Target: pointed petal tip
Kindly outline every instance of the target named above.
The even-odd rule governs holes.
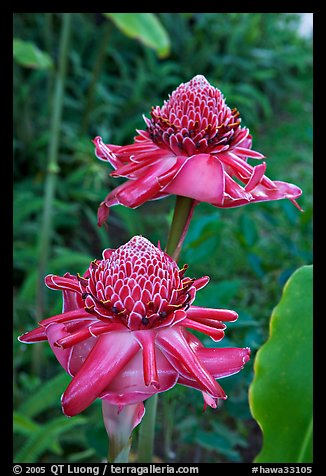
[[[66,417],[71,418],[71,417],[76,415],[76,413],[70,412],[67,411],[66,405],[64,401],[65,395],[65,391],[61,396],[60,400],[61,402],[61,406],[62,412]]]
[[[40,327],[36,328],[19,336],[17,338],[18,341],[25,344],[31,344],[46,341],[47,339],[44,328]]]
[[[96,136],[93,140],[92,138],[92,142],[95,146],[96,145],[102,140],[101,136]]]
[[[27,333],[28,335],[28,332],[23,334],[22,335],[17,337],[17,339],[19,342],[29,344],[33,342],[29,342],[27,339],[26,341],[26,336],[24,339],[24,335],[25,337]]]
[[[157,390],[158,390],[162,387],[161,386],[158,380],[149,380],[151,381],[147,381],[146,380],[145,385],[148,387],[152,386],[153,387]]]
[[[101,227],[107,219],[109,215],[109,208],[104,201],[99,205],[97,217],[98,217],[98,226]]]
[[[251,349],[248,347],[247,347],[243,349],[244,353],[242,360],[243,361],[243,365],[245,365],[250,359]]]
[[[300,212],[304,212],[304,209],[299,205],[295,199],[290,198],[289,200],[293,203],[293,204]]]

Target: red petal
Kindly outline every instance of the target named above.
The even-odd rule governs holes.
[[[250,348],[211,348],[199,347],[196,353],[201,362],[202,362],[210,373],[216,378],[220,378],[232,375],[235,373],[239,372],[250,359]]]
[[[245,187],[246,192],[251,192],[261,181],[264,175],[266,168],[266,164],[265,162],[263,163],[258,165],[253,169],[252,174],[249,181],[248,182]]]
[[[143,358],[143,365],[144,381],[146,386],[152,385],[156,388],[160,388],[157,370],[156,358],[155,351],[155,333],[148,330],[143,331],[138,331],[134,333],[142,348]]]
[[[241,157],[247,157],[255,159],[262,159],[266,157],[262,154],[256,151],[242,147],[236,147],[233,151],[235,154]]]
[[[170,354],[176,359],[180,361],[195,380],[200,383],[209,394],[216,397],[220,397],[220,387],[211,375],[201,363],[189,346],[180,327],[175,327],[175,326],[165,330],[160,331],[157,335],[157,342],[162,351],[168,359]]]
[[[47,287],[51,289],[58,290],[63,290],[63,289],[77,292],[81,293],[80,287],[77,278],[70,278],[58,276],[51,274],[50,274],[46,276],[44,280]]]
[[[214,309],[196,306],[191,306],[187,311],[187,318],[196,320],[200,320],[201,318],[205,318],[219,321],[223,321],[232,322],[237,320],[238,316],[236,312],[232,310],[222,309]]]
[[[115,153],[116,152],[121,148],[120,146],[108,145],[104,144],[101,137],[97,136],[93,141],[96,147],[95,148],[95,155],[101,160],[107,161],[115,168],[116,168],[122,164],[122,163],[117,157]]]
[[[62,308],[63,313],[71,311],[78,309],[83,308],[84,304],[84,303],[79,292],[64,290],[62,291],[63,297],[63,310]]]
[[[293,202],[297,198],[302,194],[302,190],[298,187],[292,184],[278,181],[274,181],[275,189],[268,188],[261,184],[255,187],[255,189],[251,191],[251,197],[250,203],[265,201],[278,200],[286,198]],[[235,200],[231,197],[226,196],[223,204],[223,208],[228,208],[241,206],[247,204],[249,200],[243,199]]]
[[[168,184],[175,175],[177,171],[176,162],[176,157],[170,157],[156,165],[147,168],[145,173],[136,180],[127,182],[123,188],[121,187],[117,192],[115,196],[118,203],[131,208],[135,208],[147,201],[152,199],[162,188]]]
[[[43,320],[39,322],[40,325],[44,327],[54,322],[59,323],[65,322],[76,319],[88,318],[89,320],[90,316],[86,311],[82,308],[81,308],[74,310],[60,314],[51,317]]]
[[[51,348],[57,359],[64,369],[69,373],[68,364],[71,352],[71,349],[63,349],[56,346],[55,343],[60,339],[68,336],[69,335],[66,329],[64,324],[59,324],[53,323],[46,328],[46,332],[49,344],[50,344]]]
[[[22,335],[17,338],[20,342],[29,344],[47,340],[46,332],[44,327],[39,327],[31,331],[27,332]]]
[[[224,180],[224,171],[221,163],[215,156],[208,154],[198,154],[188,158],[181,165],[178,173],[168,186],[163,190],[166,192],[191,198],[203,202],[222,202],[223,198],[225,185]]]
[[[185,318],[182,322],[182,326],[196,330],[208,335],[215,341],[217,342],[221,340],[224,336],[224,333],[222,329],[214,327],[198,322]],[[224,324],[224,328],[226,327]]]
[[[128,363],[123,369],[101,394],[99,398],[104,398],[113,404],[120,405],[132,404],[143,401],[155,394],[158,393],[158,389],[152,386],[146,386],[144,382],[143,367],[143,356],[140,350]],[[160,384],[160,392],[168,390],[175,385],[178,377],[178,373],[158,348],[156,348],[156,358],[159,382]]]
[[[99,337],[98,340],[80,369],[67,388],[62,398],[62,404],[63,412],[68,416],[72,416],[81,412],[91,404],[109,384],[135,354],[139,349],[139,343],[133,338],[132,333],[126,332],[116,332],[111,334],[106,334]]]
[[[102,226],[103,224],[107,219],[109,215],[109,205],[106,204],[104,200],[100,205],[98,209],[97,217],[98,221],[98,226]]]
[[[94,337],[105,333],[120,330],[118,331],[124,330],[125,327],[121,324],[115,323],[97,323],[95,324],[87,325],[87,326],[58,340],[55,345],[62,348],[66,348],[71,347],[76,344],[85,340],[92,336]]]
[[[193,286],[197,289],[195,290],[199,290],[201,289],[207,285],[210,279],[208,276],[204,276],[204,277],[199,278],[195,280],[194,279]]]
[[[165,149],[157,148],[157,150],[152,151],[141,154],[137,154],[133,157],[133,161],[126,164],[114,171],[110,175],[114,177],[119,177],[138,178],[140,174],[144,172],[144,170],[150,166],[154,165],[158,165],[161,160],[165,160],[171,157],[176,157],[169,150]]]

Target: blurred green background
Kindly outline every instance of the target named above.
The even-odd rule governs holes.
[[[223,210],[203,203],[196,208],[179,263],[188,262],[191,276],[209,275],[212,281],[197,294],[196,305],[231,308],[239,313],[239,321],[229,324],[225,338],[219,345],[201,335],[206,346],[251,346],[253,358],[242,372],[221,382],[229,398],[219,409],[203,411],[203,401],[199,392],[179,386],[159,397],[155,453],[158,462],[251,462],[261,447],[261,433],[249,410],[248,388],[253,376],[252,362],[256,351],[267,339],[270,313],[279,300],[284,283],[294,270],[312,260],[312,37],[300,35],[301,14],[269,13],[158,13],[144,28],[139,40],[130,28],[126,31],[107,13],[15,13],[14,19],[14,251],[14,447],[16,462],[100,462],[107,456],[106,436],[101,417],[101,403],[97,401],[78,417],[67,419],[61,414],[60,397],[69,381],[46,343],[28,347],[17,342],[17,336],[34,327],[38,320],[61,312],[61,295],[44,287],[43,275],[83,272],[92,259],[100,258],[103,248],[120,246],[135,234],[142,234],[155,243],[159,240],[165,246],[175,197],[148,203],[133,211],[119,206],[112,209],[108,228],[97,228],[96,213],[100,201],[120,182],[109,177],[110,167],[96,159],[91,139],[100,134],[107,143],[130,144],[137,129],[146,128],[141,114],[149,115],[152,106],[159,105],[182,82],[189,81],[195,74],[202,74],[225,95],[228,106],[239,108],[243,123],[253,135],[253,148],[267,156],[267,174],[271,179],[291,182],[303,189],[299,202],[305,212],[301,213],[287,200]],[[131,27],[136,19],[142,28],[141,14],[135,13],[130,20]],[[135,434],[133,449],[135,454],[137,438]]]

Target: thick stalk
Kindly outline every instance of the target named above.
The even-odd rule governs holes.
[[[167,243],[166,252],[177,261],[188,229],[196,202],[192,199],[186,197],[178,196],[176,198],[176,203]],[[138,445],[138,462],[145,463],[151,463],[153,457],[155,425],[156,414],[157,410],[158,394],[154,394],[146,403],[146,412],[140,427]]]
[[[164,449],[165,457],[169,460],[173,460],[176,455],[172,448],[172,441],[174,418],[175,404],[175,400],[172,396],[172,399],[169,394],[165,394],[162,399],[163,406],[162,411],[163,409],[163,417],[164,439]]]
[[[187,232],[189,227],[194,207],[196,202],[192,199],[187,197],[177,196],[175,208],[166,248],[166,252],[171,256],[177,261]]]
[[[71,14],[65,13],[63,17],[59,52],[60,50],[58,69],[55,80],[55,88],[53,98],[53,105],[50,129],[50,138],[46,174],[44,196],[44,203],[39,242],[39,252],[38,273],[36,307],[36,317],[38,322],[43,317],[45,306],[45,296],[44,277],[47,267],[52,230],[52,215],[58,169],[58,155],[60,130],[63,102],[67,60],[68,56],[70,29],[71,25]],[[43,346],[35,346],[35,352],[33,360],[33,368],[39,373],[40,360],[39,349]]]
[[[145,407],[146,411],[144,416],[139,430],[138,447],[138,463],[151,463],[153,457],[154,443],[155,425],[158,397],[157,393],[147,400]]]
[[[108,403],[104,398],[102,401],[102,408],[104,423],[109,439],[109,447],[108,462],[113,463],[127,463],[131,445],[131,435],[134,427],[138,425],[144,414],[144,407],[143,403],[132,404],[121,407]]]

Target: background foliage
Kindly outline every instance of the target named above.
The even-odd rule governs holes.
[[[136,210],[114,207],[108,229],[96,227],[96,212],[99,202],[120,181],[108,177],[109,167],[96,159],[91,139],[100,134],[107,143],[129,144],[135,134],[135,129],[144,127],[142,113],[148,115],[152,106],[161,104],[171,91],[197,74],[204,74],[211,83],[222,90],[229,106],[239,108],[244,125],[249,127],[254,139],[253,147],[267,156],[269,178],[293,182],[304,190],[299,201],[305,212],[299,213],[289,201],[257,204],[238,209],[220,210],[206,204],[197,206],[179,263],[189,262],[192,276],[211,275],[210,284],[197,294],[196,305],[233,308],[239,313],[239,321],[230,324],[222,345],[251,346],[253,356],[267,338],[269,317],[280,297],[283,284],[297,267],[312,263],[312,39],[298,36],[299,15],[295,14],[267,13],[156,13],[154,23],[160,22],[160,46],[139,41],[139,35],[121,30],[116,20],[99,13],[72,13],[60,134],[58,161],[54,171],[57,178],[52,209],[53,220],[48,258],[45,263],[45,273],[83,272],[92,259],[100,257],[103,248],[119,246],[135,234],[141,233],[155,243],[159,240],[165,246],[175,198],[148,203]],[[42,239],[40,232],[49,154],[50,129],[56,73],[60,59],[59,41],[63,14],[59,13],[16,13],[14,17],[14,300],[14,400],[15,462],[98,462],[107,455],[106,436],[101,417],[101,404],[97,402],[79,416],[68,420],[61,414],[60,397],[68,381],[46,343],[30,347],[17,343],[17,336],[34,327],[37,320],[61,312],[60,294],[45,289],[39,275]],[[209,409],[204,413],[200,393],[179,386],[159,398],[155,454],[163,462],[250,462],[261,448],[261,435],[248,407],[248,388],[253,376],[252,360],[241,373],[222,382],[229,399],[216,411]],[[217,345],[207,337],[206,346]]]

